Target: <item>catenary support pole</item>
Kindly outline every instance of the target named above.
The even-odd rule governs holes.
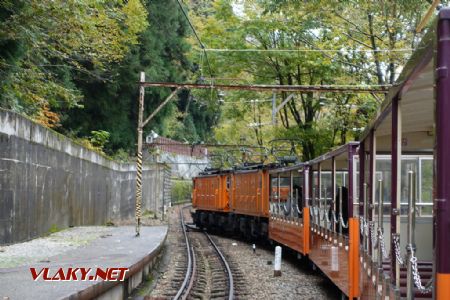
[[[142,179],[143,157],[142,153],[143,145],[143,129],[155,116],[159,112],[177,93],[180,88],[181,87],[177,87],[153,112],[153,113],[144,120],[143,115],[144,115],[145,81],[145,73],[140,71],[139,98],[138,123],[137,133],[138,135],[137,156],[137,160],[136,167],[137,171],[136,178],[135,212],[136,226],[136,236],[140,236],[141,214],[142,192]],[[164,204],[162,208],[164,215]]]
[[[138,137],[137,160],[136,167],[137,171],[136,178],[136,192],[135,209],[136,231],[136,236],[140,235],[141,210],[142,194],[142,158],[143,136],[143,115],[144,105],[145,87],[140,84],[139,93],[139,101],[138,122],[138,126],[137,131]],[[145,82],[145,73],[141,71],[140,76],[140,83]]]

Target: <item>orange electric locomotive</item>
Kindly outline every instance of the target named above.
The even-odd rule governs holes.
[[[210,169],[200,173],[197,177],[193,179],[193,186],[192,199],[193,207],[197,208],[197,212],[194,216],[194,221],[199,225],[214,225],[221,226],[226,223],[227,214],[226,213],[230,211],[230,200],[231,188],[232,174],[230,170]]]
[[[269,182],[268,166],[260,164],[254,164],[237,168],[232,171],[218,169],[208,170],[199,174],[193,181],[193,206],[196,210],[194,217],[194,221],[198,227],[219,227],[227,231],[241,232],[255,237],[267,235],[268,228],[269,206],[268,196]]]

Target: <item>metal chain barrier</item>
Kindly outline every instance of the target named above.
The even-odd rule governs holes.
[[[421,282],[421,278],[418,270],[417,257],[414,256],[414,251],[412,247],[410,247],[411,249],[411,256],[410,261],[412,265],[412,271],[414,283],[418,290],[422,293],[428,293],[432,291],[432,277],[430,280],[424,287]]]
[[[291,198],[290,200],[290,196],[283,205],[282,203],[282,209],[285,216],[289,215],[291,211],[292,207],[291,203],[290,205],[286,205],[286,203],[289,202],[287,201],[292,202]],[[291,206],[290,207],[289,211],[286,207],[289,206],[287,207]]]
[[[300,209],[298,205],[296,204],[295,206],[297,213],[299,216],[299,217],[303,215],[303,211],[301,210]]]
[[[364,221],[364,233],[366,237],[369,237],[369,222],[365,220]]]
[[[375,229],[375,223],[374,221],[370,221],[369,224],[370,237],[371,239],[372,245],[375,249],[377,246],[376,234]]]
[[[334,223],[338,224],[339,222],[338,218],[336,217],[336,213],[337,212],[333,211],[333,217]]]
[[[369,222],[364,219],[364,217],[360,216],[360,229],[361,235],[369,236]]]
[[[341,213],[339,213],[339,219],[341,224],[343,228],[348,228],[348,222],[346,225],[343,219],[343,217]]]
[[[383,233],[380,227],[378,228],[378,232],[379,246],[381,247],[381,251],[384,259],[389,257],[386,250],[385,245],[383,234]]]
[[[325,210],[325,215],[327,223],[327,224],[331,224],[331,221],[329,215],[329,211],[327,210]]]
[[[401,256],[400,249],[400,240],[398,235],[396,234],[394,234],[393,237],[394,246],[394,250],[397,262],[398,262],[400,266],[404,266],[405,264],[405,262]]]
[[[364,218],[361,216],[359,217],[360,221],[360,234],[363,235],[364,233]]]
[[[322,221],[326,220],[325,219],[325,215],[326,215],[325,209],[319,209],[320,219]]]

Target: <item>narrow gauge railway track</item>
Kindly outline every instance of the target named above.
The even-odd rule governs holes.
[[[187,206],[180,210],[180,220],[186,247],[186,261],[185,276],[180,288],[173,299],[200,299],[207,298],[212,299],[216,298],[225,299],[235,299],[235,293],[233,277],[233,273],[225,257],[209,235],[208,233],[199,231],[192,227],[188,227],[184,218],[184,211]]]

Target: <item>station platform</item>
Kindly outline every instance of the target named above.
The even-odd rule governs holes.
[[[135,237],[135,230],[133,226],[113,227],[96,227],[74,227],[47,236],[22,243],[0,247],[0,300],[51,299],[122,299],[128,296],[131,291],[139,285],[152,268],[161,250],[167,234],[167,226],[148,226],[141,227],[141,237]],[[121,275],[124,280],[119,282]],[[39,276],[34,281],[33,276]]]

